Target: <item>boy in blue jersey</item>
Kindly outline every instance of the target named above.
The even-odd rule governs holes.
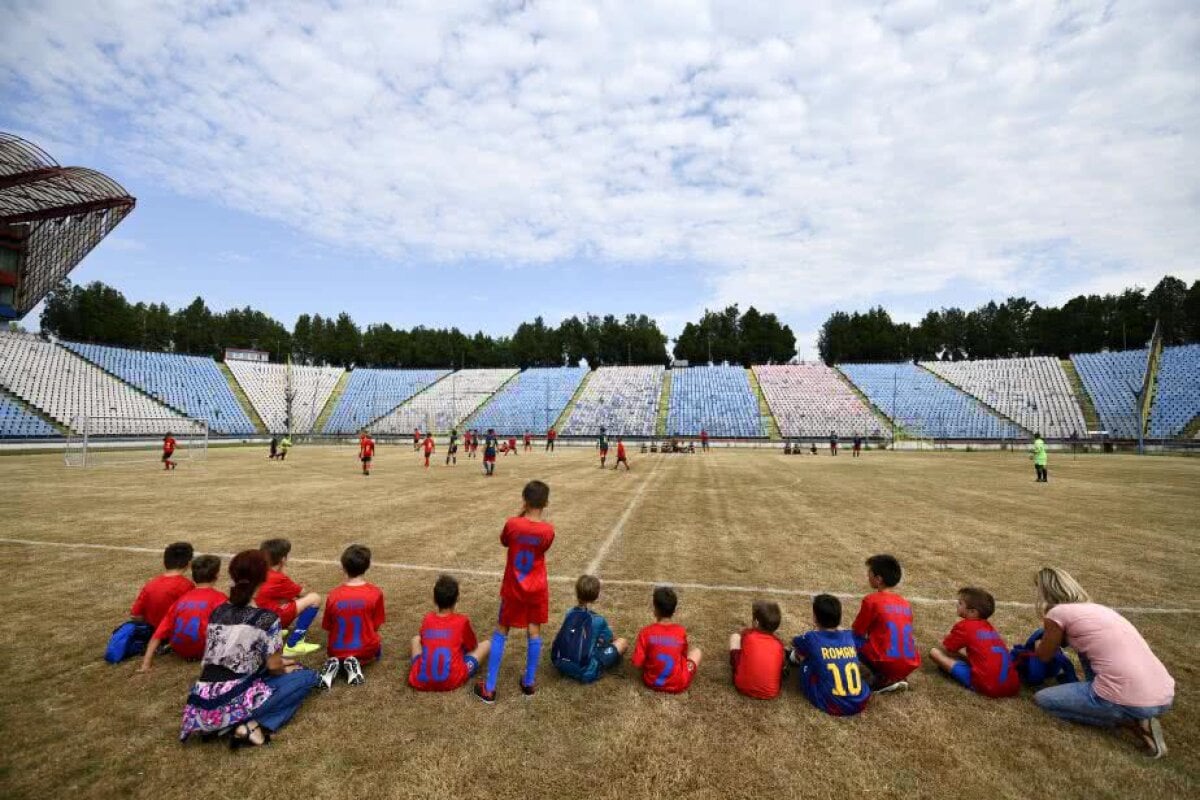
[[[586,684],[598,680],[605,671],[615,666],[627,650],[628,642],[624,639],[616,639],[606,619],[589,607],[598,599],[601,586],[600,580],[592,575],[583,575],[578,579],[575,587],[578,605],[568,612],[552,649],[552,658],[554,665],[561,674]],[[590,652],[580,654],[572,653],[569,645],[579,640],[573,626],[582,624],[590,628]]]
[[[813,597],[813,619],[818,629],[794,638],[789,660],[800,668],[800,686],[805,695],[814,706],[834,716],[853,716],[865,708],[871,693],[862,676],[853,631],[839,629],[842,613],[840,601],[831,595],[822,594]]]

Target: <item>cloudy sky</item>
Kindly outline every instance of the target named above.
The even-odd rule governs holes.
[[[1017,293],[1052,303],[1079,292],[1152,285],[1164,274],[1200,278],[1200,6],[1193,1],[831,2],[640,0],[634,2],[430,0],[383,5],[377,2],[137,2],[133,0],[0,0],[0,127],[38,141],[61,162],[99,166],[140,200],[136,213],[77,270],[74,279],[109,281],[131,298],[183,304],[200,293],[216,308],[250,304],[291,323],[299,312],[350,313],[361,323],[452,325],[502,334],[537,312],[554,321],[569,313],[646,312],[673,334],[702,308],[735,302],[777,312],[798,331],[801,356],[814,357],[814,332],[831,310],[881,304],[907,320],[931,306],[972,304]]]

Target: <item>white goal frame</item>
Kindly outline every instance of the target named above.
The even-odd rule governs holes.
[[[138,417],[78,415],[72,419],[64,448],[64,464],[69,467],[87,467],[160,462],[162,457],[161,442],[166,433],[171,433],[177,444],[172,461],[178,462],[201,462],[207,459],[209,428],[202,420],[180,417]]]

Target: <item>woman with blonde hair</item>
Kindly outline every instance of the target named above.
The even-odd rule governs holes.
[[[1070,646],[1078,655],[1085,674],[1085,680],[1042,689],[1033,697],[1038,706],[1057,717],[1079,723],[1104,727],[1120,726],[1137,733],[1153,758],[1163,757],[1167,749],[1159,717],[1171,708],[1174,696],[1174,680],[1133,625],[1116,611],[1091,601],[1087,593],[1069,573],[1057,568],[1043,568],[1036,575],[1038,613],[1042,616],[1044,634],[1034,652],[1044,662],[1051,661],[1060,646]]]

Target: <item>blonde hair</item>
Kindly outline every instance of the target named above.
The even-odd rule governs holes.
[[[1042,568],[1037,574],[1035,581],[1038,596],[1036,606],[1039,616],[1043,616],[1048,611],[1057,605],[1069,603],[1090,602],[1090,597],[1078,582],[1066,571],[1058,568]]]

